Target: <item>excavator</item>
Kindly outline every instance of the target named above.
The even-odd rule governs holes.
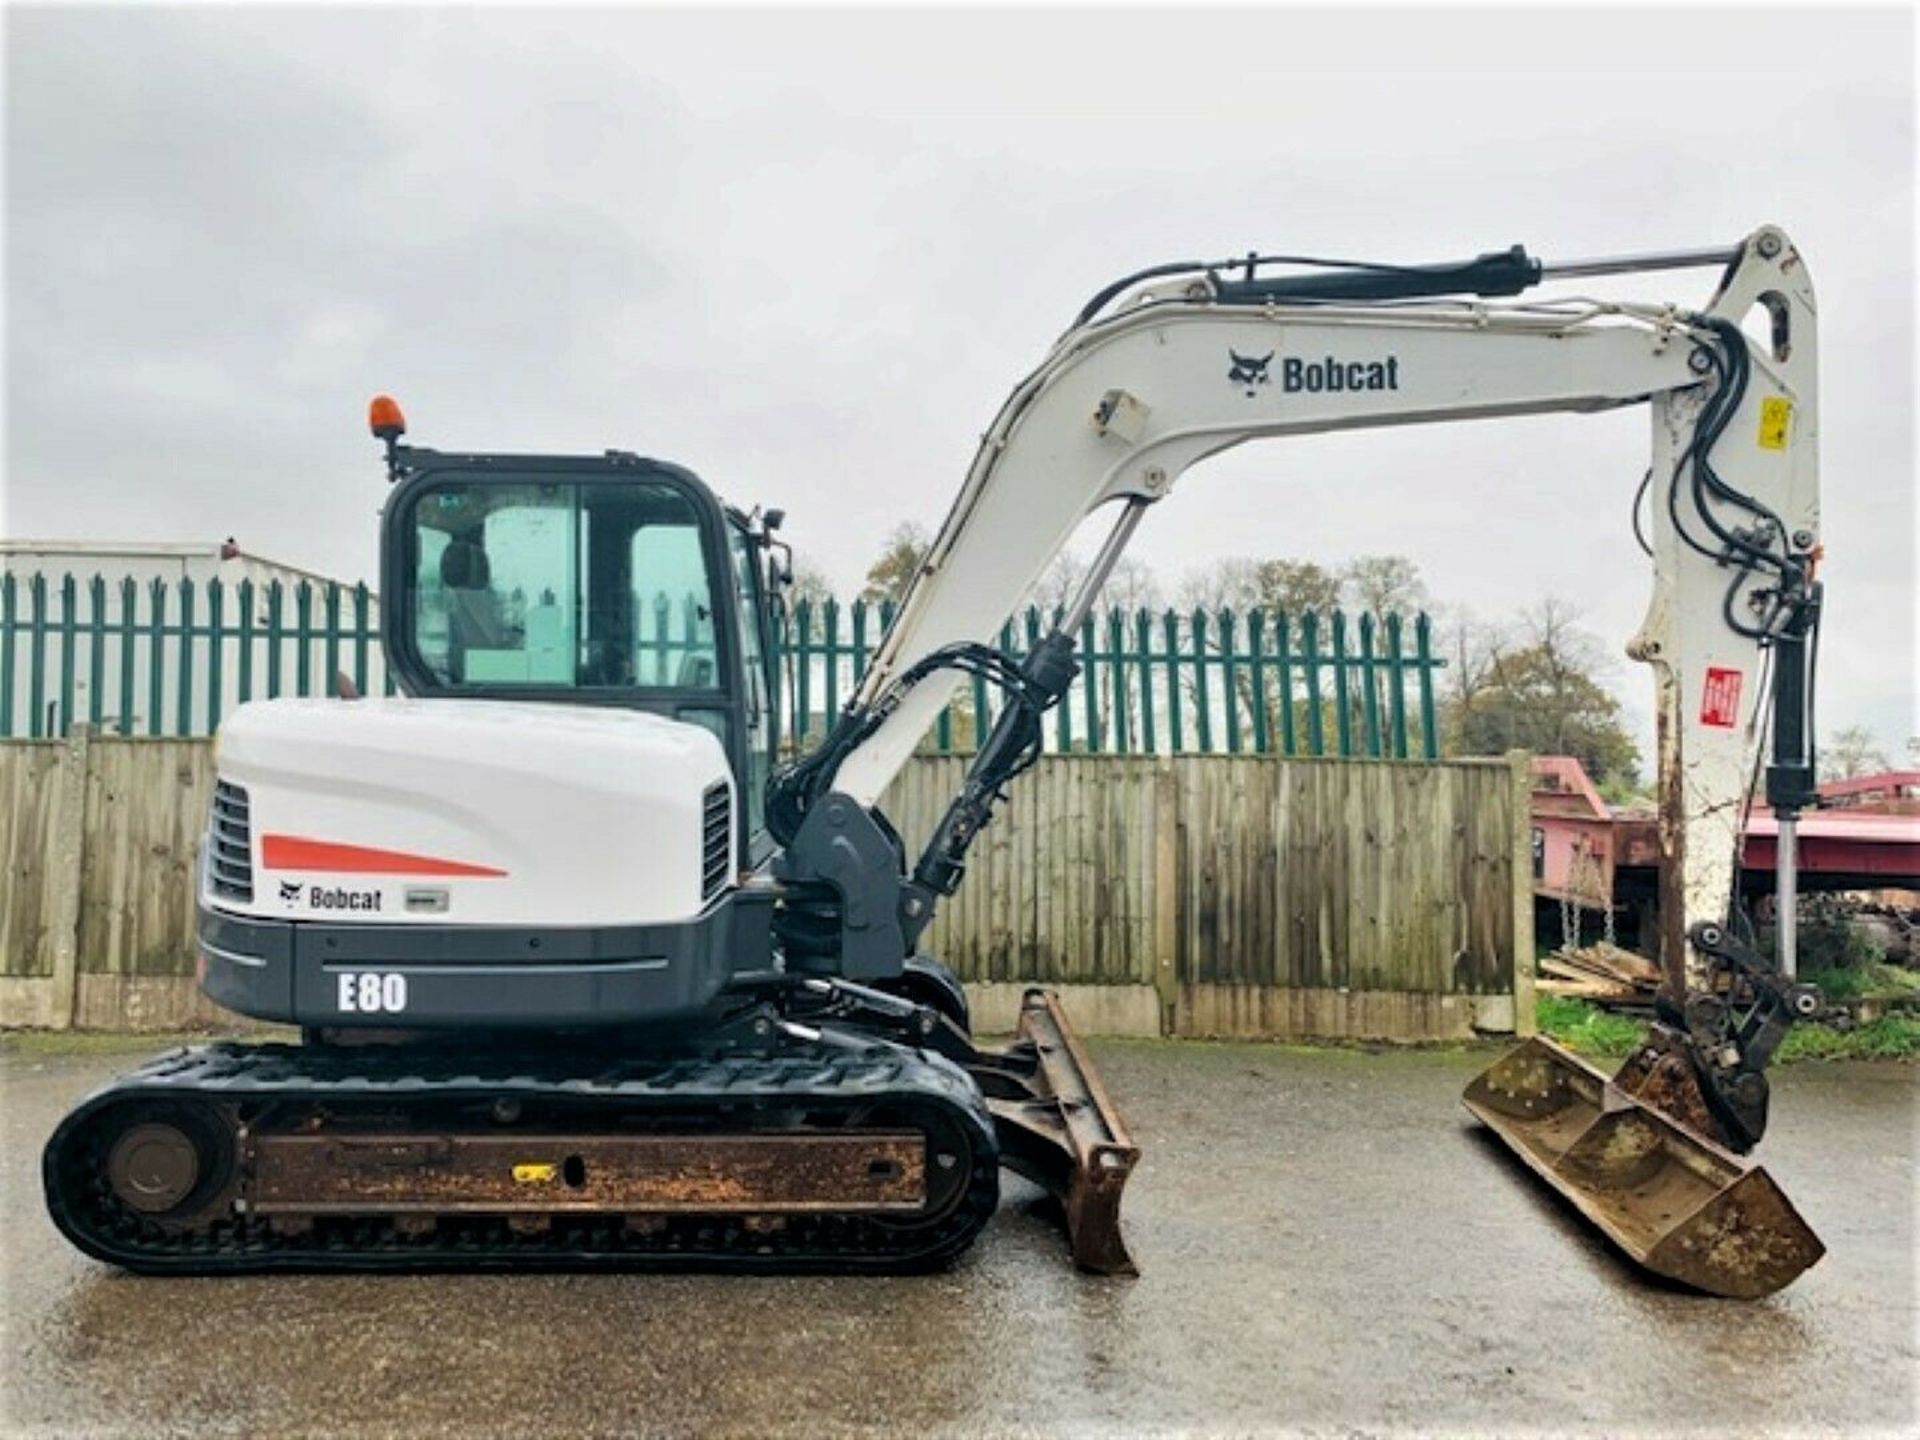
[[[1004,1165],[1056,1199],[1075,1263],[1094,1273],[1131,1271],[1119,1206],[1139,1151],[1055,996],[1028,991],[1010,1044],[975,1043],[964,988],[920,943],[1007,788],[1043,753],[1043,718],[1076,677],[1075,634],[1142,520],[1196,463],[1245,442],[1366,428],[1645,406],[1652,430],[1633,521],[1651,562],[1652,601],[1630,651],[1656,678],[1663,987],[1648,1041],[1610,1078],[1544,1039],[1530,1039],[1471,1083],[1469,1111],[1637,1263],[1702,1291],[1747,1297],[1775,1291],[1820,1257],[1821,1244],[1749,1152],[1766,1128],[1768,1058],[1814,998],[1792,972],[1793,818],[1812,801],[1811,682],[1820,607],[1815,302],[1806,266],[1782,230],[1767,226],[1730,247],[1548,263],[1517,247],[1457,263],[1409,266],[1274,255],[1153,266],[1102,288],[1001,408],[852,697],[806,754],[783,758],[773,629],[791,568],[780,512],[729,508],[688,468],[626,452],[564,456],[447,452],[410,445],[391,398],[370,409],[391,482],[381,521],[382,642],[398,695],[249,702],[224,722],[198,881],[197,963],[204,993],[239,1014],[300,1026],[300,1043],[218,1043],[171,1052],[113,1081],[64,1118],[43,1153],[45,1196],[56,1224],[83,1252],[140,1273],[599,1267],[899,1271],[942,1266],[966,1249],[994,1214]],[[913,855],[878,803],[959,683],[978,679],[1002,701],[943,817]],[[1764,788],[1781,823],[1781,959],[1763,960],[1741,929],[1734,876],[1741,827],[1768,746]],[[991,642],[1083,520],[1105,509],[1111,529],[1053,629],[1018,657]],[[1530,293],[1543,283],[1691,268],[1720,272],[1704,308]]]

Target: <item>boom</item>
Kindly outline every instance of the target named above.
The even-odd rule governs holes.
[[[1767,653],[1812,603],[1811,576],[1818,543],[1814,299],[1807,271],[1779,229],[1763,228],[1731,251],[1567,267],[1570,274],[1725,260],[1720,287],[1704,310],[1574,299],[1550,302],[1300,300],[1302,286],[1202,272],[1148,285],[1078,322],[1009,398],[982,441],[962,488],[827,750],[840,749],[812,778],[871,808],[952,694],[949,684],[920,681],[958,647],[981,646],[997,633],[1086,515],[1115,501],[1122,507],[1113,534],[1055,638],[1061,654],[1141,516],[1198,461],[1250,440],[1396,425],[1649,405],[1653,596],[1630,653],[1656,671],[1662,832],[1669,862],[1662,914],[1670,970],[1690,924],[1725,920],[1739,823],[1762,719]],[[1738,326],[1756,304],[1765,312],[1772,343],[1756,348]],[[962,830],[959,851],[985,817],[987,799]],[[948,865],[933,888],[950,891],[959,871]]]

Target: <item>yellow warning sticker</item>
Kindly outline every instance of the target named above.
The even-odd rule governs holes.
[[[1761,405],[1758,440],[1761,448],[1773,450],[1785,450],[1793,406],[1791,400],[1780,396],[1770,396],[1763,399]]]
[[[512,1166],[512,1177],[515,1182],[525,1184],[550,1182],[556,1177],[557,1167],[550,1163],[523,1163]]]

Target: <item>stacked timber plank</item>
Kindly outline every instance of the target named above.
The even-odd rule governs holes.
[[[1645,957],[1604,942],[1589,946],[1563,948],[1539,960],[1542,977],[1536,981],[1536,988],[1543,993],[1579,998],[1612,1008],[1633,1009],[1650,1008],[1661,977],[1657,963]]]

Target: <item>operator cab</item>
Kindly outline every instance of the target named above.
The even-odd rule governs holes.
[[[772,850],[764,813],[766,783],[779,743],[771,621],[773,598],[788,569],[772,552],[779,511],[765,517],[726,507],[696,475],[682,467],[617,451],[594,457],[457,454],[394,445],[387,435],[393,488],[382,515],[382,637],[395,684],[416,697],[541,701],[642,710],[707,729],[721,740],[739,789],[742,857],[756,867]]]

